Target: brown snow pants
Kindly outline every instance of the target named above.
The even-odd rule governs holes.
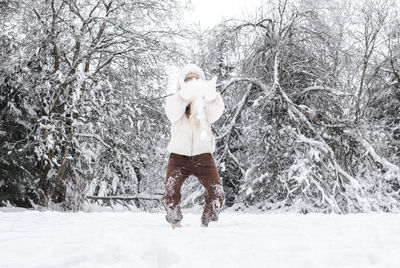
[[[210,221],[216,221],[225,201],[225,197],[219,174],[215,162],[211,153],[205,153],[193,156],[187,156],[174,153],[170,153],[166,172],[165,185],[165,191],[162,200],[167,213],[166,220],[171,223],[177,223],[183,218],[180,207],[181,195],[181,187],[188,176],[195,175],[208,192],[205,200],[205,205],[201,219],[201,222],[207,227]]]

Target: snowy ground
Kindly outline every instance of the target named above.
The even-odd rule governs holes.
[[[18,267],[86,267],[180,267],[184,268],[193,267],[211,268],[258,267],[353,267],[400,267],[400,214],[370,214],[336,215],[310,214],[306,215],[290,214],[243,214],[228,212],[222,212],[219,223],[210,223],[208,228],[200,227],[200,213],[195,214],[184,211],[183,228],[173,230],[165,221],[163,213],[126,212],[107,212],[73,213],[26,211],[8,212],[0,212],[0,266],[9,268]]]

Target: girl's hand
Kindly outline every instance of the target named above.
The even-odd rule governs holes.
[[[183,100],[188,101],[192,99],[193,97],[193,91],[191,87],[187,87],[183,79],[179,80],[180,85],[180,89],[179,93],[182,99],[185,99]]]
[[[217,76],[214,76],[208,83],[207,87],[204,88],[204,93],[203,95],[205,100],[209,102],[214,101],[217,95],[216,92],[216,86]]]

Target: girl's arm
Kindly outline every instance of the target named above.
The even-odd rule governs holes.
[[[206,111],[207,117],[209,122],[212,123],[218,120],[221,116],[225,108],[225,107],[221,94],[218,92],[216,92],[216,96],[214,100],[210,101],[211,102],[206,101]]]
[[[189,104],[190,100],[186,100],[182,99],[178,93],[176,93],[172,95],[167,97],[165,107],[165,111],[168,118],[171,122],[174,122],[180,119],[184,114],[186,110],[186,106]]]

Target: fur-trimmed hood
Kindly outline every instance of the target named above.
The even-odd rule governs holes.
[[[184,81],[186,75],[190,73],[194,73],[198,75],[199,75],[200,79],[205,80],[205,76],[204,72],[200,67],[195,64],[189,63],[191,64],[186,64],[180,71],[178,77],[176,92],[178,92],[180,89],[181,82]]]

